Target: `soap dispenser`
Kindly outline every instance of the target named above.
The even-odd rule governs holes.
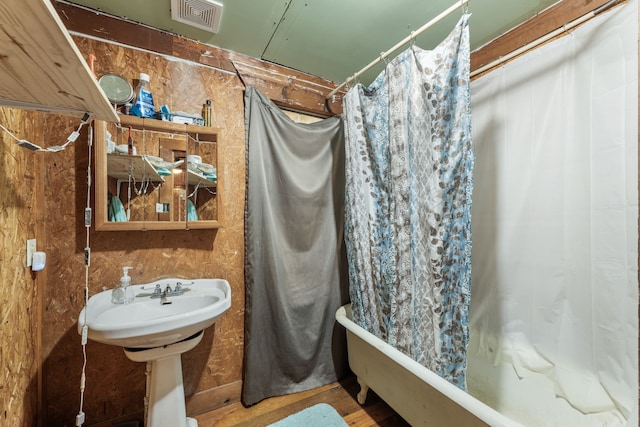
[[[129,304],[127,303],[133,302],[134,298],[133,289],[130,287],[131,283],[131,278],[127,272],[134,267],[127,266],[123,268],[123,275],[120,280],[120,286],[123,291],[123,300],[124,304]]]
[[[123,275],[120,280],[120,286],[113,289],[112,294],[111,302],[115,304],[126,304],[134,300],[133,290],[130,286],[131,282],[131,278],[128,274],[128,271],[133,268],[128,266],[123,268]]]

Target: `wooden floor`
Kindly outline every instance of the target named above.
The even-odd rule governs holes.
[[[354,376],[350,376],[341,381],[305,392],[267,399],[246,409],[241,403],[233,403],[209,413],[201,415],[196,417],[199,427],[259,427],[268,425],[318,403],[326,403],[335,408],[349,426],[358,427],[380,426],[387,427],[408,427],[410,426],[370,389],[365,405],[360,405],[355,398],[359,390],[359,386]]]

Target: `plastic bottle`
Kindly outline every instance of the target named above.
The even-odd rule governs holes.
[[[121,287],[117,287],[112,290],[111,302],[114,304],[123,304],[125,299],[124,297],[125,289],[120,286]]]
[[[150,79],[148,74],[140,73],[139,78],[139,83],[135,91],[136,95],[134,102],[130,110],[132,115],[145,118],[155,118],[155,111],[153,97],[149,85]]]
[[[211,126],[212,124],[212,107],[211,100],[207,99],[205,104],[203,105],[202,114],[204,121],[204,126]]]
[[[126,304],[133,302],[134,298],[133,289],[130,287],[131,283],[131,278],[128,274],[128,271],[134,267],[126,266],[128,267],[123,267],[123,275],[120,280],[120,286],[123,291],[123,303]]]

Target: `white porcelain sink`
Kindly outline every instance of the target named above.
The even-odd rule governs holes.
[[[217,319],[231,307],[231,291],[228,281],[221,279],[164,279],[147,284],[132,285],[135,297],[134,301],[127,304],[115,304],[111,302],[111,289],[91,296],[86,308],[81,311],[78,320],[78,329],[80,334],[85,323],[88,327],[88,338],[97,342],[129,348],[151,348],[169,345],[181,341],[214,324]],[[157,284],[164,291],[168,284],[173,290],[179,281],[186,291],[181,295],[169,296],[165,298],[150,298]]]
[[[229,283],[222,279],[164,279],[150,283],[131,286],[135,297],[132,302],[125,304],[115,304],[111,302],[112,290],[108,290],[92,296],[78,317],[78,330],[81,335],[85,324],[88,328],[87,337],[94,341],[123,347],[126,356],[131,360],[150,364],[150,374],[147,384],[147,395],[149,399],[146,422],[147,427],[197,427],[197,420],[186,417],[181,359],[181,354],[195,347],[202,340],[202,331],[213,324],[231,305],[231,291]],[[182,293],[177,296],[176,291],[177,282],[181,282]],[[160,296],[168,287],[173,291]],[[157,286],[160,290],[154,295]]]

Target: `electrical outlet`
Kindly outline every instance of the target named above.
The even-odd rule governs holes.
[[[37,252],[36,251],[36,239],[28,239],[26,243],[26,264],[27,268],[32,266],[33,253]]]

